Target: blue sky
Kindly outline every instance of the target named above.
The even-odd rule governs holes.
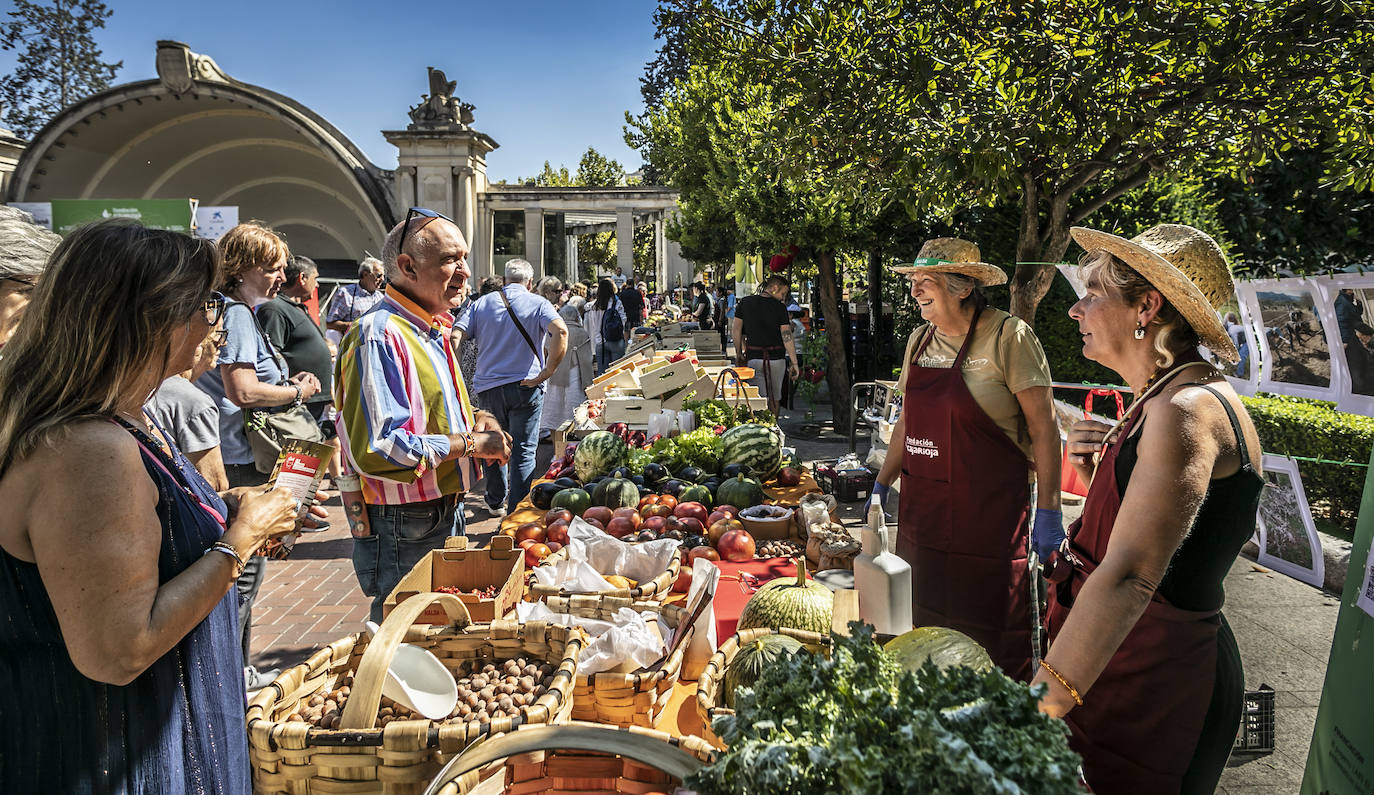
[[[97,37],[108,61],[124,60],[116,82],[155,78],[155,42],[160,39],[183,40],[193,51],[209,55],[233,78],[280,92],[312,108],[336,125],[380,167],[395,167],[395,150],[378,131],[405,128],[407,111],[428,89],[425,66],[444,69],[463,101],[476,104],[474,127],[492,136],[501,146],[487,160],[491,180],[537,175],[545,160],[572,168],[589,145],[633,171],[641,161],[623,142],[624,112],[642,109],[638,80],[655,50],[652,0],[485,2],[314,2],[231,0],[213,3],[158,0],[105,0],[114,13]],[[0,73],[12,69],[14,54],[0,52]]]

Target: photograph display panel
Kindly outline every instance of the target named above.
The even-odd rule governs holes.
[[[1374,417],[1374,335],[1365,332],[1374,330],[1374,273],[1332,276],[1319,280],[1329,298],[1340,344],[1340,352],[1335,365],[1343,372],[1342,385],[1337,398],[1338,410]]]
[[[1335,368],[1332,354],[1336,337],[1333,311],[1323,289],[1312,279],[1293,278],[1278,280],[1257,280],[1249,283],[1244,297],[1256,329],[1263,363],[1258,384],[1260,390],[1281,394],[1335,401],[1343,381],[1344,368]]]
[[[1324,579],[1324,563],[1321,544],[1313,521],[1296,462],[1286,457],[1265,454],[1262,461],[1265,485],[1260,497],[1258,517],[1259,553],[1256,562],[1316,587],[1322,587]]]

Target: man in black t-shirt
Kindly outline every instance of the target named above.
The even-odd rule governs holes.
[[[259,324],[270,341],[283,354],[292,375],[307,370],[319,379],[322,388],[304,404],[318,422],[332,399],[332,355],[323,333],[304,303],[315,293],[319,268],[308,257],[296,256],[289,261],[285,269],[285,283],[276,297],[258,307],[255,312]]]
[[[619,291],[617,295],[625,311],[627,321],[631,330],[642,325],[645,319],[643,297],[636,287],[634,281],[626,281],[624,285]]]
[[[751,381],[768,400],[769,410],[776,415],[783,388],[784,372],[789,373],[794,381],[798,374],[797,354],[788,312],[783,301],[789,293],[790,287],[788,280],[780,275],[773,275],[766,280],[757,294],[741,299],[736,306],[733,328],[737,363],[754,369],[755,375]]]

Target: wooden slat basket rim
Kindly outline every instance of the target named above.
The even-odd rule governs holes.
[[[779,628],[758,627],[742,630],[722,643],[712,655],[699,676],[696,700],[697,712],[705,727],[707,739],[718,740],[710,728],[714,717],[735,714],[733,709],[723,706],[722,697],[723,678],[739,648],[767,635],[780,634],[793,637],[814,653],[829,649],[831,641],[828,635],[785,627]]]

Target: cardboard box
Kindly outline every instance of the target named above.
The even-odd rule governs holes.
[[[662,408],[662,403],[658,399],[633,396],[612,396],[605,399],[604,411],[598,422],[604,427],[614,423],[621,422],[641,428],[647,427],[649,417]]]
[[[440,587],[455,587],[464,591],[494,586],[498,588],[496,597],[490,599],[463,593],[456,594],[465,604],[474,622],[488,622],[501,618],[519,602],[523,595],[525,572],[523,551],[514,546],[514,541],[510,536],[495,535],[487,548],[467,549],[468,540],[464,535],[446,538],[445,548],[431,551],[396,585],[384,603],[384,616],[390,614],[401,601],[420,593],[431,592]],[[432,605],[415,620],[414,624],[446,624],[450,621],[442,608]]]
[[[640,386],[646,398],[656,398],[692,384],[698,377],[697,367],[688,358],[677,361],[666,363],[651,369],[642,369],[639,375]]]

